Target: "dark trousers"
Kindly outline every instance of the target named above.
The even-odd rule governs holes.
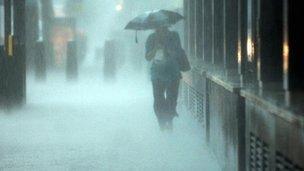
[[[152,82],[153,86],[154,104],[154,110],[158,120],[159,124],[161,127],[165,125],[167,123],[171,124],[172,120],[175,116],[177,116],[176,110],[178,95],[179,84],[180,80],[173,81],[169,84],[161,81],[159,80],[153,80]]]

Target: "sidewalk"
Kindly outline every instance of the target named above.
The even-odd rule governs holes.
[[[0,110],[0,170],[73,170],[136,171],[215,171],[220,170],[214,160],[210,156],[204,143],[200,127],[192,117],[180,111],[180,117],[175,120],[173,133],[160,133],[152,107],[152,89],[146,77],[131,78],[126,75],[114,84],[102,83],[101,72],[97,72],[83,73],[78,83],[66,84],[64,75],[49,75],[47,84],[34,83],[34,78],[28,77],[28,92],[27,105],[21,109],[5,113]]]

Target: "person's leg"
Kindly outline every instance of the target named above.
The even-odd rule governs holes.
[[[158,80],[153,80],[155,81],[152,81],[153,88],[154,104],[154,111],[157,117],[160,128],[163,129],[165,125],[166,121],[164,117],[165,115],[165,101],[166,103],[165,96],[165,86],[162,82]]]
[[[179,80],[177,80],[172,82],[168,85],[167,86],[165,92],[166,90],[166,115],[167,113],[166,121],[166,125],[168,130],[172,131],[173,129],[173,118],[178,115],[176,111],[177,103],[179,88]]]
[[[177,112],[176,111],[178,95],[179,89],[179,85],[180,81],[178,80],[174,81],[172,81],[168,86],[166,89],[166,96],[167,112],[172,116],[172,120],[174,116],[177,116]]]

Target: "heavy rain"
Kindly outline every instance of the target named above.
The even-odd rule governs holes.
[[[303,94],[303,58],[294,58],[304,55],[303,49],[298,44],[302,42],[298,37],[303,37],[303,28],[296,21],[299,17],[299,4],[290,0],[125,0],[0,0],[0,171],[42,170],[59,171],[63,170],[134,171],[201,171],[288,170],[300,171],[304,169]]]

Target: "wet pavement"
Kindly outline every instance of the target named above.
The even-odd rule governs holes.
[[[152,89],[146,75],[133,75],[126,73],[119,77],[115,83],[104,83],[100,71],[88,69],[81,74],[78,82],[67,83],[63,74],[49,73],[47,83],[36,83],[32,77],[28,76],[28,90],[27,105],[19,109],[8,111],[0,110],[0,170],[84,170],[127,171],[171,171],[214,171],[219,170],[217,164],[205,145],[201,127],[192,117],[184,112],[182,108],[179,109],[180,117],[174,120],[174,132],[160,132],[152,108]]]

